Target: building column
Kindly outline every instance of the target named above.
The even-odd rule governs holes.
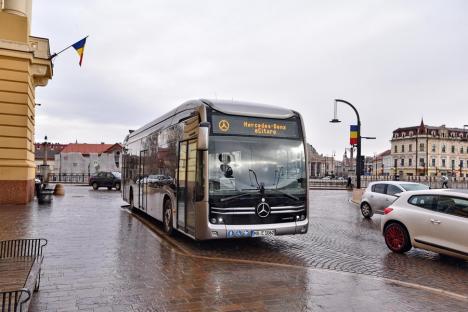
[[[35,174],[34,151],[35,103],[35,86],[45,86],[52,75],[52,65],[49,59],[50,54],[48,39],[29,36],[29,20],[31,4],[31,0],[18,0],[12,1],[4,0],[4,10],[0,11],[0,163],[0,204],[23,204],[29,202],[34,197],[34,182]]]

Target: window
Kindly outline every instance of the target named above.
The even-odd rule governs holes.
[[[394,161],[394,167],[396,168],[398,165],[398,161],[396,158]]]
[[[411,158],[407,161],[410,162],[408,164],[410,168],[412,165],[412,159]]]
[[[432,167],[435,167],[436,165],[436,159],[434,158],[432,158]]]
[[[387,189],[386,193],[387,195],[396,196],[394,195],[402,192],[404,192],[401,189],[394,185],[390,184],[388,186],[387,184]]]
[[[427,190],[430,188],[426,185],[417,183],[404,183],[400,184],[400,186],[407,191],[416,191],[423,190]]]
[[[401,159],[400,161],[400,165],[403,166],[404,166],[404,159]]]
[[[425,166],[425,162],[424,158],[420,158],[419,161],[419,165],[421,166]]]
[[[398,152],[398,148],[396,144],[394,147],[394,152],[397,153]]]
[[[419,147],[419,151],[422,152],[424,152],[424,143],[420,143]]]
[[[452,169],[455,168],[455,161],[453,158],[451,161],[451,165]]]
[[[460,154],[463,154],[464,153],[464,149],[462,145],[460,148]]]
[[[446,165],[446,159],[442,159],[442,167],[444,167],[445,169]]]
[[[463,168],[463,160],[460,160],[460,162],[459,167],[462,168]]]
[[[402,145],[401,148],[401,152],[404,153],[405,151],[405,145]]]
[[[427,209],[434,210],[436,196],[434,195],[415,195],[409,198],[408,202],[412,205]]]
[[[455,147],[453,144],[451,147],[451,152],[454,153],[455,153]]]
[[[376,184],[372,186],[372,192],[384,194],[386,193],[386,186],[388,185],[384,184]]]
[[[442,153],[445,153],[446,152],[446,148],[445,144],[443,145],[442,146]]]
[[[432,146],[432,152],[434,152],[435,154],[436,150],[436,146],[434,143]]]
[[[437,211],[443,213],[449,214],[466,218],[468,218],[468,199],[461,198],[455,197],[444,196],[440,196],[437,202]]]
[[[412,144],[409,144],[409,152],[412,152]]]

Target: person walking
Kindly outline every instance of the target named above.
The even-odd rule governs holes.
[[[448,188],[448,177],[444,175],[441,178],[442,184],[442,188]]]

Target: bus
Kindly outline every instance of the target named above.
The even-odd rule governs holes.
[[[269,236],[306,233],[308,229],[308,180],[306,141],[301,115],[297,111],[267,105],[236,101],[199,99],[188,101],[159,118],[128,134],[125,139],[122,157],[122,197],[131,207],[161,222],[165,232],[169,234],[178,231],[196,240]]]

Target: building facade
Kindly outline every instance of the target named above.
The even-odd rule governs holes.
[[[114,144],[94,144],[72,143],[74,144],[69,144],[59,153],[55,155],[54,168],[51,172],[56,175],[93,175],[100,171],[112,172],[116,171],[120,171],[120,163],[121,159],[122,145],[118,143]]]
[[[464,178],[468,177],[468,129],[454,128],[449,128],[444,125],[437,127],[425,125],[422,120],[419,126],[400,128],[393,131],[393,136],[391,140],[391,153],[393,160],[392,173],[401,176],[439,176],[444,175]]]
[[[30,36],[31,11],[32,5],[31,0],[2,0],[0,10],[0,162],[0,204],[23,204],[29,202],[34,197],[34,181],[36,170],[34,158],[35,104],[35,87],[40,86],[45,86],[52,77],[52,65],[50,59],[49,44],[48,39]]]

